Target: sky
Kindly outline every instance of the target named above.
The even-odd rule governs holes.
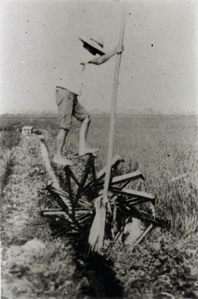
[[[1,8],[1,76],[0,113],[57,113],[57,107],[55,101],[55,79],[53,73],[53,67],[58,71],[59,65],[68,59],[67,52],[78,56],[78,49],[77,42],[79,37],[87,35],[96,37],[102,37],[107,51],[112,49],[118,44],[123,5],[126,10],[124,44],[124,51],[122,55],[119,77],[117,104],[117,113],[198,113],[197,93],[198,95],[197,76],[198,65],[197,48],[198,37],[197,30],[197,0],[132,0],[124,2],[116,1],[95,1],[91,0],[87,1],[51,1],[35,1],[29,0],[27,1],[2,1]],[[117,54],[112,59],[100,66],[88,65],[84,77],[83,93],[78,99],[88,111],[99,113],[110,113],[111,106],[114,74]]]

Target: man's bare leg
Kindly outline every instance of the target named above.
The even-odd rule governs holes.
[[[87,143],[87,138],[90,122],[91,121],[90,116],[87,116],[81,124],[79,135],[79,155],[82,156],[90,153],[94,153],[98,151],[98,149],[94,149],[89,147]]]
[[[64,129],[60,129],[56,138],[55,142],[56,146],[56,151],[53,160],[53,162],[58,164],[72,166],[73,164],[74,163],[70,160],[66,159],[66,157],[64,157],[62,153],[63,147],[65,143],[65,141],[69,131]]]

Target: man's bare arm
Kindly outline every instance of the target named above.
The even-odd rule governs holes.
[[[89,63],[97,65],[100,65],[104,63],[114,56],[116,54],[121,54],[124,48],[123,46],[118,46],[111,51],[101,56],[97,57],[93,59],[88,62]]]

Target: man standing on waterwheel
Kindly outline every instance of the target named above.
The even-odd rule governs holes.
[[[111,52],[105,53],[103,48],[104,44],[101,40],[92,38],[79,38],[83,44],[83,48],[87,50],[86,54],[98,55],[91,60],[85,59],[85,53],[83,53],[83,60],[80,55],[76,55],[78,56],[73,59],[68,59],[68,64],[66,65],[62,61],[61,66],[58,70],[57,82],[56,89],[56,101],[58,108],[58,112],[59,130],[58,134],[56,138],[56,147],[55,154],[53,160],[54,163],[71,166],[73,165],[72,161],[66,158],[62,153],[63,149],[68,133],[71,128],[72,120],[72,116],[76,117],[81,123],[79,135],[79,155],[82,156],[91,153],[95,153],[97,149],[90,148],[87,143],[87,139],[88,129],[91,121],[89,113],[86,111],[78,101],[78,96],[80,96],[82,91],[82,76],[86,66],[89,64],[100,65],[106,62],[116,54],[120,54],[123,50],[123,46],[119,46],[115,47]],[[79,54],[81,50],[79,47]]]

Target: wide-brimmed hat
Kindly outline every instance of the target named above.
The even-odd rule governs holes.
[[[98,54],[103,55],[105,54],[104,48],[103,50],[104,45],[103,41],[98,38],[97,39],[93,38],[81,37],[79,39],[84,43],[88,44],[90,46],[95,49]]]

